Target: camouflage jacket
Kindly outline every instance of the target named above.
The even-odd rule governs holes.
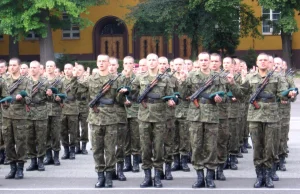
[[[153,87],[153,88],[148,94],[145,100],[147,107],[144,107],[141,103],[139,106],[138,119],[145,122],[165,122],[167,118],[166,113],[166,108],[167,104],[162,99],[162,97],[170,95],[174,94],[173,93],[173,86],[170,82],[170,80],[168,76],[163,76],[161,80],[158,81],[157,85]],[[147,73],[145,73],[145,74],[137,76],[135,80],[133,81],[132,86],[132,91],[134,92],[138,92],[140,96],[145,90],[148,84],[149,84],[157,77],[155,76],[151,76]]]
[[[62,114],[67,115],[78,115],[79,113],[78,105],[77,105],[76,101],[78,97],[77,90],[78,92],[78,82],[77,77],[73,77],[72,79],[67,79],[65,76],[62,81],[63,84],[62,93],[65,93],[67,96],[63,103],[64,105],[62,109]]]
[[[166,76],[168,76],[170,80],[170,84],[174,91],[175,93],[178,89],[176,88],[178,88],[178,84],[179,84],[177,79],[173,74],[172,77],[169,73],[169,75]],[[175,113],[176,107],[170,107],[168,105],[166,111],[167,111],[166,115],[167,113],[167,119],[175,118]]]
[[[118,122],[118,117],[117,117],[115,105],[116,101],[116,96],[117,84],[115,81],[112,86],[105,94],[101,99],[97,107],[99,111],[97,114],[92,108],[89,109],[88,122],[91,124],[100,126],[101,125],[108,125],[117,124]],[[113,79],[113,76],[109,75],[105,76],[100,76],[99,74],[95,74],[92,78],[91,76],[90,79],[88,83],[89,89],[89,95],[90,99],[94,99],[102,88],[105,83],[110,79]]]
[[[30,113],[26,111],[26,104],[29,104],[31,100],[31,87],[32,87],[28,78],[20,76],[18,80],[13,79],[12,76],[7,76],[6,80],[7,88],[7,96],[9,96],[13,97],[13,101],[12,102],[7,109],[5,107],[3,110],[3,118],[20,119],[28,119],[29,114]],[[17,94],[18,94],[22,91],[25,91],[27,94],[27,96],[18,101],[15,99]],[[11,91],[12,86],[20,79],[22,79],[23,77],[23,80],[14,91]]]
[[[224,100],[220,103],[217,104],[219,111],[219,119],[228,119],[229,100],[227,96],[225,96]],[[221,84],[220,88],[221,86],[221,91],[224,91],[225,93],[229,92],[228,88],[225,86],[228,84],[226,80],[223,78],[221,78],[220,81]]]
[[[49,87],[47,80],[47,78],[40,77],[38,81],[34,81],[31,77],[30,80],[30,84],[32,87],[32,96],[31,101],[29,105],[30,108],[29,117],[30,120],[46,120],[48,117],[47,111],[47,107],[46,102],[52,99],[50,98],[52,97],[47,96],[46,92]],[[42,83],[43,81],[44,83],[41,87],[34,95],[33,90],[38,84],[38,83]]]
[[[279,101],[279,104],[280,114],[279,114],[281,118],[290,118],[291,110],[291,102],[295,102],[297,98],[296,96],[294,99],[288,99],[288,103],[286,104],[281,104]],[[288,89],[290,88],[294,88],[296,87],[292,76],[285,77],[284,75],[283,79],[285,79],[288,85]]]
[[[55,95],[52,95],[51,100],[50,100],[47,102],[47,106],[48,116],[61,116],[62,110],[61,106],[60,105],[61,102],[55,101]],[[48,86],[50,87],[52,86],[58,90],[58,93],[62,93],[62,89],[63,85],[62,80],[64,78],[57,77],[59,78],[52,79],[48,79]],[[58,82],[55,81],[57,80]]]
[[[183,97],[187,96],[187,90],[188,92],[187,86],[187,82],[184,82],[178,81],[178,85],[177,90],[180,94],[181,95],[181,99],[179,99],[179,103],[176,107],[175,112],[175,117],[177,118],[186,119],[189,106],[189,101],[185,98]]]
[[[85,79],[81,78],[82,79],[78,79],[78,83],[77,98],[77,104],[79,109],[79,113],[88,113],[89,111],[88,104],[90,100],[89,99],[88,83],[87,85],[86,82],[89,82],[89,78]]]
[[[266,101],[263,99],[256,99],[261,109],[255,109],[253,105],[249,104],[247,119],[247,121],[260,122],[278,122],[279,116],[278,104],[276,101],[276,96],[280,99],[287,99],[281,95],[281,92],[287,89],[287,84],[285,80],[280,76],[273,74],[265,88],[263,92],[268,95],[271,95],[272,97]],[[259,73],[255,72],[255,73],[248,74],[243,82],[240,87],[232,88],[232,92],[237,94],[240,93],[246,96],[252,95],[256,90],[259,84],[263,81],[264,77],[261,77]]]
[[[2,76],[4,77],[0,77],[0,93],[1,91],[0,95],[0,99],[4,98],[8,96],[7,89],[7,85],[5,81],[5,77],[7,76]],[[1,105],[0,112],[0,121],[1,119],[0,123],[2,123],[2,107]]]

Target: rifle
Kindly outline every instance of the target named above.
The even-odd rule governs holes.
[[[213,81],[218,77],[225,71],[223,70],[221,71],[219,71],[221,72],[214,75],[208,80],[205,82],[204,86],[201,87],[196,91],[189,97],[186,99],[188,99],[194,103],[197,108],[201,107],[200,106],[198,102],[198,97],[213,84]]]
[[[10,90],[8,90],[10,95],[14,92],[23,81],[25,78],[25,76],[21,76],[21,78],[20,78],[16,81],[15,81],[11,87],[8,89]]]
[[[256,108],[254,109],[259,109],[260,107],[256,100],[258,96],[259,96],[261,92],[262,93],[268,83],[270,78],[274,73],[277,68],[277,65],[272,71],[268,73],[266,77],[265,77],[263,81],[257,88],[255,92],[251,97],[249,101],[249,103],[253,105]]]
[[[158,74],[154,80],[149,84],[148,84],[146,88],[143,92],[139,97],[137,101],[137,103],[141,103],[144,104],[142,105],[146,108],[147,107],[145,103],[142,103],[143,102],[147,95],[155,86],[165,73],[169,70],[171,69],[169,68],[167,68],[162,74]]]
[[[98,113],[99,111],[96,106],[98,102],[105,94],[110,88],[113,84],[122,74],[120,72],[117,77],[113,79],[109,79],[103,86],[100,90],[95,98],[89,103],[89,107],[92,108],[93,108],[94,112]]]
[[[58,76],[56,77],[54,82],[50,84],[49,88],[55,87],[60,81],[61,83],[61,81],[63,78],[58,79],[56,78],[60,76]]]
[[[43,82],[40,82],[40,80],[32,90],[32,98],[44,84],[47,80],[46,78]]]

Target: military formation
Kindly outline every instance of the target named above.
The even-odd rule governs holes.
[[[126,56],[123,60],[123,71],[118,73],[119,64],[118,59],[101,54],[97,58],[97,68],[90,73],[90,69],[78,64],[65,64],[61,73],[54,61],[47,61],[45,67],[37,61],[33,61],[28,65],[23,63],[17,58],[10,59],[7,66],[6,61],[0,59],[0,98],[1,108],[0,163],[10,165],[10,171],[4,178],[9,179],[22,179],[24,175],[24,165],[29,158],[31,160],[25,171],[45,171],[45,165],[60,166],[60,160],[74,160],[77,154],[88,154],[86,147],[91,133],[91,144],[97,177],[96,188],[109,188],[113,186],[113,180],[126,181],[125,172],[140,172],[140,165],[144,173],[144,179],[140,184],[140,188],[151,187],[163,187],[161,180],[173,180],[172,172],[179,171],[190,172],[189,163],[191,163],[196,173],[196,181],[192,184],[192,188],[216,188],[215,180],[226,181],[225,169],[238,170],[238,160],[252,148],[248,142],[250,134],[254,150],[253,160],[257,177],[253,188],[274,188],[274,181],[279,181],[276,170],[286,171],[285,159],[288,155],[288,140],[291,105],[296,99],[298,92],[293,80],[293,72],[287,69],[287,64],[279,57],[274,58],[264,53],[259,54],[255,65],[248,71],[246,63],[240,59],[227,57],[222,60],[220,54],[201,52],[195,62],[178,58],[170,61],[165,57],[160,57],[152,53],[136,65],[132,56]],[[61,145],[64,152],[60,158]]]

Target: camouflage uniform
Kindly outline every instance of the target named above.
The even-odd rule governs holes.
[[[5,159],[5,146],[3,134],[2,129],[2,119],[3,121],[2,114],[2,108],[0,108],[0,164],[3,164]],[[1,90],[2,92],[2,88],[6,88],[6,84],[3,78],[1,76],[0,80],[0,84]],[[6,94],[3,94],[1,92],[1,98],[6,96],[2,96]]]
[[[19,78],[24,80],[19,84],[15,90],[10,92],[11,86],[18,80],[14,80],[10,75],[6,80],[7,87],[10,94],[5,94],[2,88],[2,93],[5,96],[11,95],[14,99],[21,91],[25,91],[27,94],[27,96],[18,101],[16,100],[11,103],[8,108],[3,108],[3,123],[2,127],[5,145],[6,157],[11,166],[11,171],[5,178],[16,178],[23,178],[23,172],[24,164],[26,161],[25,157],[27,149],[26,147],[26,143],[28,124],[27,120],[30,113],[26,111],[26,104],[30,104],[31,92],[31,86],[28,78],[24,77]],[[16,163],[18,163],[18,167],[16,167]]]
[[[74,77],[68,80],[65,76],[62,81],[63,83],[63,87],[62,92],[66,94],[67,94],[67,98],[64,100],[64,105],[62,109],[61,133],[61,137],[62,145],[64,146],[66,158],[63,155],[63,159],[65,159],[69,158],[68,154],[70,148],[70,159],[75,159],[75,147],[77,143],[78,117],[79,113],[78,107],[76,101],[77,97],[78,98],[77,94],[78,88],[78,82],[77,77]]]
[[[145,172],[145,178],[144,182],[140,185],[141,187],[148,186],[151,182],[151,170],[153,166],[155,169],[155,175],[154,184],[161,186],[160,177],[161,173],[163,170],[163,159],[164,155],[163,148],[164,138],[166,123],[166,104],[161,98],[167,95],[173,94],[173,89],[174,87],[170,81],[168,76],[163,76],[149,93],[144,101],[147,107],[145,107],[140,103],[138,115],[139,123],[139,128],[141,144],[142,152],[142,162],[143,160],[142,168]],[[140,96],[143,93],[149,83],[150,84],[156,77],[151,76],[147,73],[144,74],[136,77],[132,84],[133,88],[132,87],[133,91],[139,91]]]

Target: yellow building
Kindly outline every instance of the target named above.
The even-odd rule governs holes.
[[[171,40],[165,42],[162,37],[153,38],[148,36],[143,36],[135,39],[133,24],[127,23],[120,24],[119,20],[124,20],[125,15],[129,10],[125,7],[129,5],[134,5],[140,1],[136,0],[110,0],[108,4],[90,8],[88,17],[94,24],[80,31],[75,25],[70,29],[59,30],[53,31],[53,41],[55,54],[68,54],[79,60],[95,60],[98,54],[103,53],[122,59],[125,55],[131,55],[138,59],[145,57],[149,52],[154,52],[161,56],[166,56],[170,58],[178,57],[187,58],[191,55],[191,48],[189,39],[185,36],[181,37],[175,37]],[[249,48],[253,48],[258,52],[265,52],[277,56],[282,56],[282,45],[280,35],[272,35],[272,28],[265,23],[260,28],[264,35],[264,40],[249,38],[251,37],[241,39],[240,44],[237,49],[236,54],[238,56],[245,54]],[[26,60],[39,59],[39,46],[38,39],[33,32],[26,39],[19,42],[19,52],[21,60]],[[263,14],[273,20],[278,19],[279,13],[271,10],[263,10],[262,7],[258,6],[256,1],[248,0],[244,1],[253,6],[256,16],[261,16]],[[300,31],[293,34],[292,38],[293,60],[294,63],[300,62]],[[9,49],[9,37],[5,35],[0,38],[0,58],[8,59]],[[298,26],[300,26],[300,19],[297,17]],[[197,50],[201,51],[201,47]]]

